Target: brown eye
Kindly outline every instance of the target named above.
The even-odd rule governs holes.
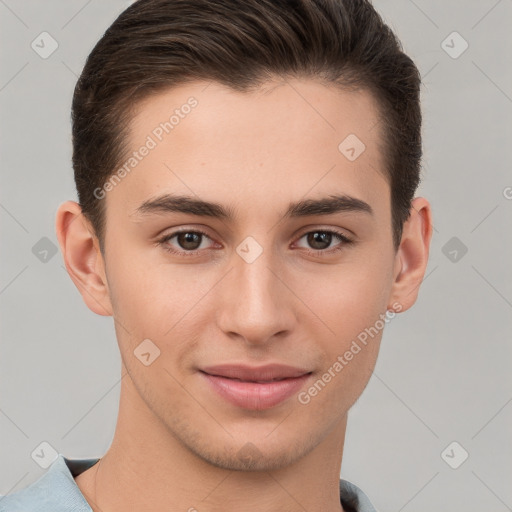
[[[194,256],[202,252],[202,249],[209,249],[208,245],[205,247],[201,247],[204,241],[211,240],[207,233],[205,233],[199,230],[181,230],[168,234],[158,241],[158,244],[162,246],[168,253],[184,256]]]
[[[175,235],[178,243],[181,248],[188,250],[194,250],[198,249],[201,244],[202,234],[195,232],[182,232],[176,235]]]
[[[316,232],[312,232],[307,234],[307,242],[313,249],[318,250],[323,250],[327,249],[330,245],[333,237],[333,233],[327,232],[318,231]]]
[[[353,243],[352,240],[340,232],[328,230],[316,230],[304,234],[301,239],[306,239],[307,247],[303,247],[308,251],[317,255],[328,254],[342,249],[346,246]],[[337,240],[339,243],[331,247],[333,240]]]

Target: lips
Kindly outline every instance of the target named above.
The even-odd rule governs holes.
[[[222,364],[224,365],[209,366],[202,369],[202,371],[210,375],[219,376],[249,382],[269,382],[273,381],[299,377],[311,372],[309,370],[280,364],[270,364],[258,367],[252,367],[245,365]]]
[[[302,368],[297,368],[279,364],[272,364],[259,367],[251,367],[244,365],[226,365],[209,366],[199,371],[206,381],[210,390],[214,391],[216,394],[237,407],[254,410],[262,410],[271,408],[288,399],[302,388],[310,377],[312,372]]]

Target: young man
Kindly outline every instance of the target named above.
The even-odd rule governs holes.
[[[431,234],[431,209],[427,200],[414,196],[419,180],[421,145],[420,77],[414,63],[402,52],[398,40],[366,0],[140,0],[120,15],[92,51],[77,85],[73,102],[73,162],[79,202],[67,201],[57,211],[56,230],[68,273],[92,312],[113,317],[122,360],[121,399],[113,444],[101,459],[71,460],[60,454],[47,473],[31,486],[0,501],[0,511],[123,511],[366,512],[375,510],[362,490],[340,477],[347,413],[363,391],[373,371],[384,326],[391,317],[413,306],[426,268]]]

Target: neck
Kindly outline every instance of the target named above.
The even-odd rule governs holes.
[[[111,446],[100,462],[76,479],[77,484],[95,512],[120,512],[124,510],[149,510],[161,512],[171,509],[193,512],[229,512],[243,510],[247,512],[302,512],[306,510],[321,510],[329,512],[343,512],[339,495],[339,480],[346,424],[346,416],[336,423],[322,441],[299,459],[287,464],[283,457],[274,460],[267,470],[243,471],[222,467],[222,462],[207,460],[197,451],[185,444],[156,417],[141,398],[126,374],[123,380],[117,426]],[[256,450],[255,444],[247,444],[247,451]]]

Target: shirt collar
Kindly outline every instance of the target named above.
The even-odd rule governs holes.
[[[28,487],[10,496],[6,496],[8,506],[12,503],[21,505],[30,504],[37,504],[37,510],[43,512],[70,512],[93,512],[74,479],[74,478],[98,462],[100,458],[71,459],[59,454],[46,473]],[[347,480],[339,479],[340,501],[347,512],[377,512],[361,489]]]

